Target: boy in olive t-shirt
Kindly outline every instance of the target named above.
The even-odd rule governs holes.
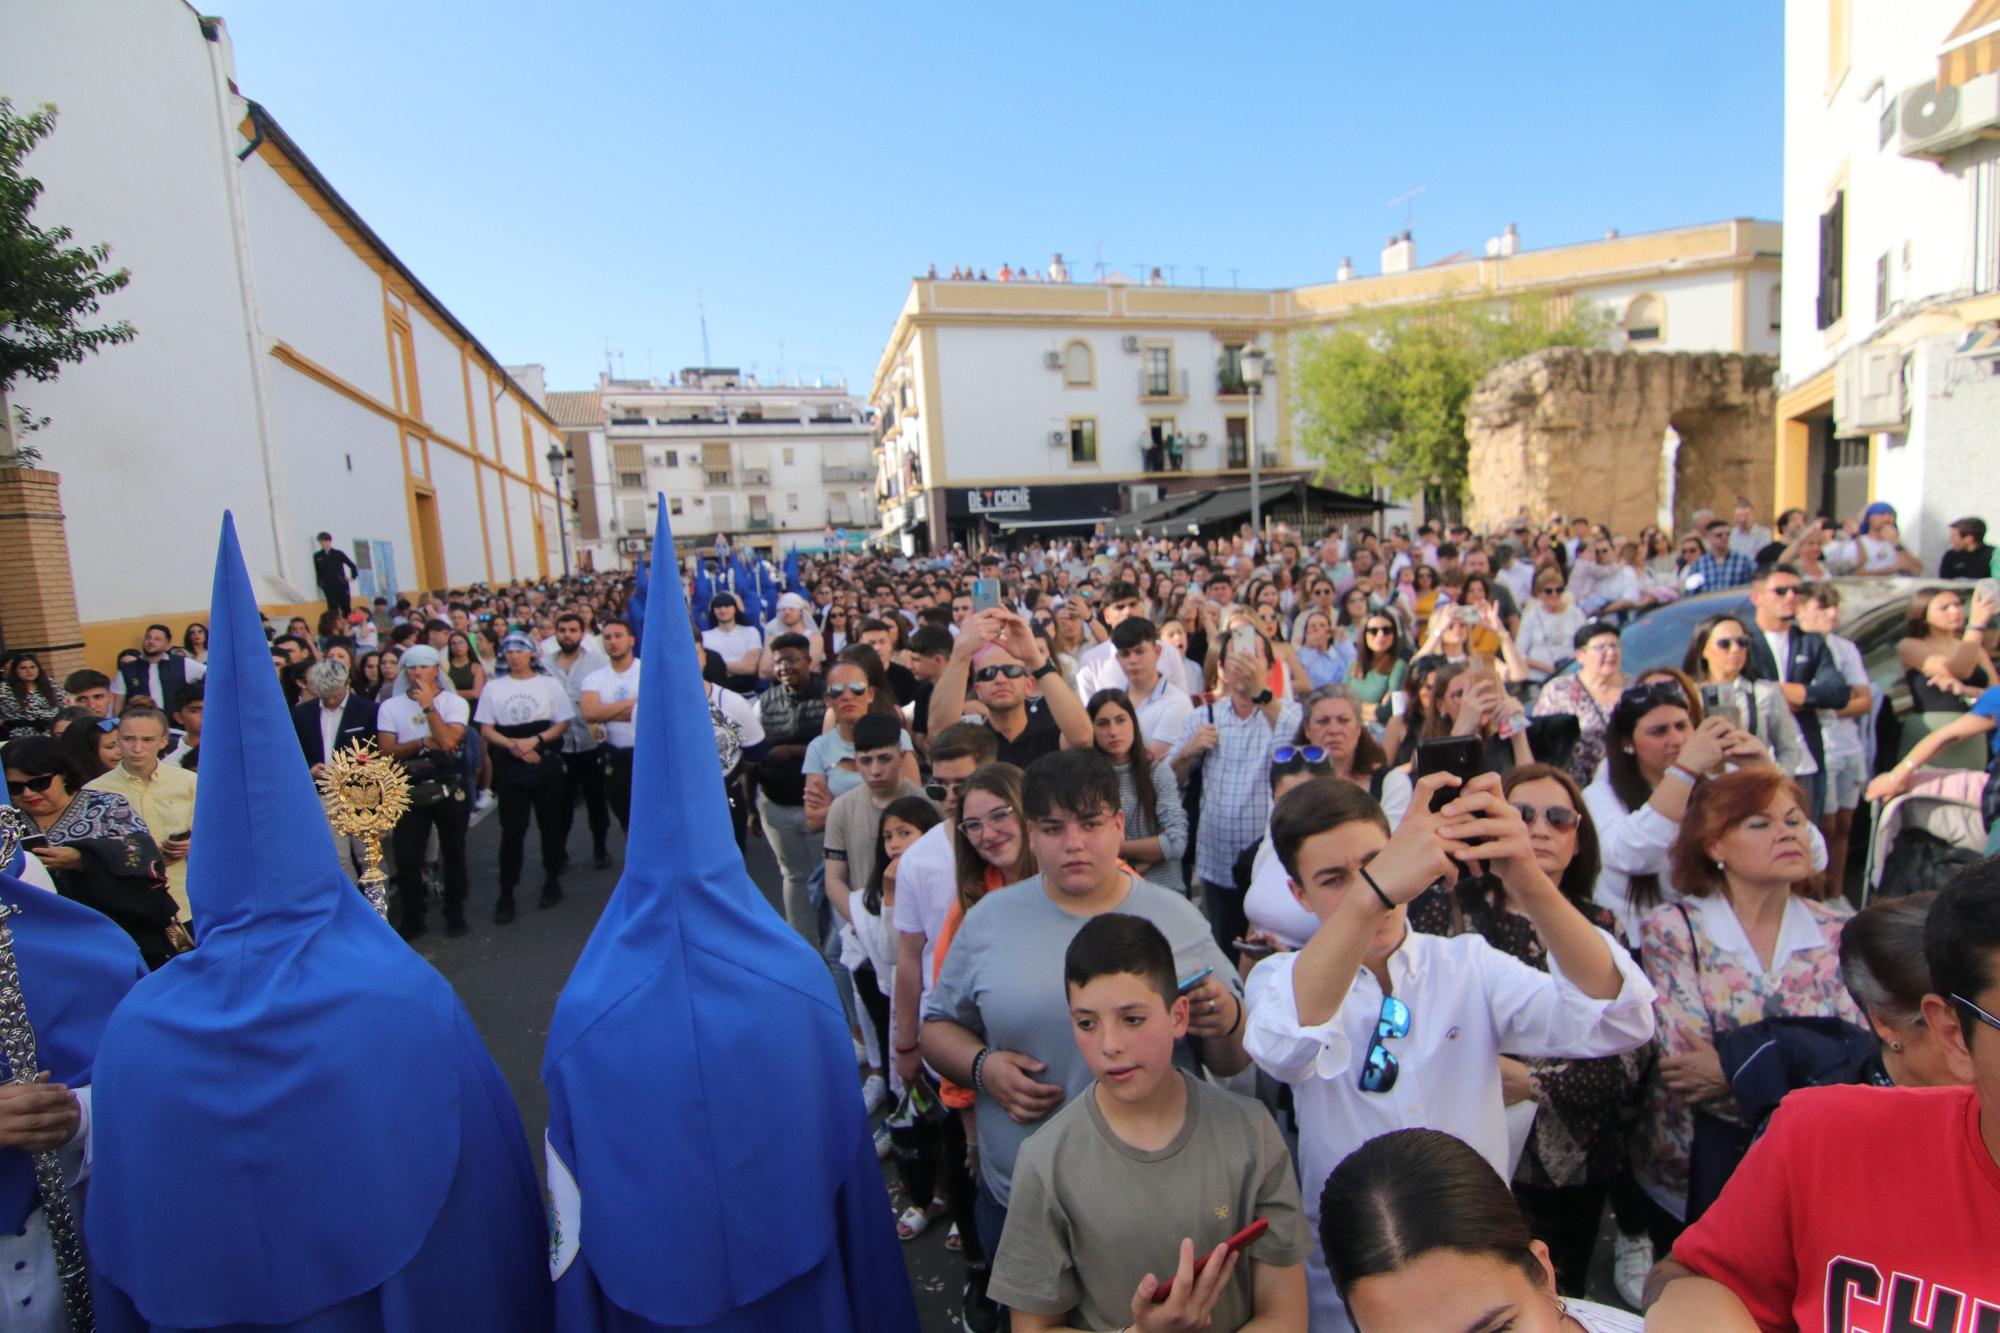
[[[1027,1139],[1016,1162],[1006,1226],[994,1261],[988,1294],[1013,1311],[1013,1333],[1072,1328],[1102,1330],[1207,1327],[1226,1333],[1246,1327],[1305,1333],[1308,1309],[1303,1264],[1311,1248],[1292,1162],[1266,1108],[1187,1075],[1173,1065],[1174,1043],[1187,1027],[1189,1002],[1177,994],[1172,951],[1157,927],[1140,917],[1114,912],[1093,918],[1073,937],[1064,964],[1073,1036],[1096,1081]],[[1223,1242],[1260,1217],[1270,1229],[1241,1255],[1224,1253]],[[1161,1283],[1172,1280],[1165,1303],[1152,1301]]]

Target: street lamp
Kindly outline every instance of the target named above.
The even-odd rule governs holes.
[[[1249,407],[1247,437],[1253,540],[1261,531],[1261,516],[1259,460],[1255,432],[1255,420],[1258,390],[1264,378],[1266,367],[1266,353],[1254,343],[1244,348],[1239,358],[1240,373],[1249,397]]]
[[[570,575],[570,564],[569,545],[567,538],[567,521],[562,493],[562,483],[567,459],[563,450],[553,442],[544,458],[548,464],[557,505],[557,513],[563,570],[563,576],[567,579]]]

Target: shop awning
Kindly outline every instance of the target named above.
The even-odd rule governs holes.
[[[1979,76],[2000,71],[2000,0],[1975,0],[1940,47],[1938,82],[1940,87],[1961,85]]]
[[[1035,519],[994,516],[989,515],[986,520],[1005,531],[1013,531],[1093,527],[1099,523],[1109,523],[1114,515],[1083,515],[1067,517]]]
[[[1204,491],[1165,497],[1157,504],[1120,517],[1114,529],[1122,535],[1132,535],[1144,530],[1160,530],[1173,533],[1196,532],[1206,528],[1247,522],[1252,511],[1250,488],[1246,485],[1210,492]],[[1262,486],[1258,506],[1265,515],[1324,519],[1337,516],[1371,516],[1386,507],[1381,502],[1332,489],[1316,486],[1298,477]]]

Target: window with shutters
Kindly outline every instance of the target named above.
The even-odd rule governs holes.
[[[1643,294],[1630,301],[1623,323],[1625,337],[1628,344],[1654,343],[1662,338],[1664,323],[1664,305],[1660,298],[1651,294]]]
[[[1073,340],[1064,347],[1063,354],[1064,382],[1067,387],[1094,387],[1094,355],[1089,345],[1081,340]]]
[[[1096,418],[1073,418],[1068,421],[1070,445],[1069,459],[1072,466],[1092,465],[1098,462],[1097,423]]]
[[[1819,217],[1818,286],[1816,309],[1817,327],[1824,330],[1839,322],[1844,313],[1844,207],[1845,195],[1843,191],[1836,194],[1830,207]]]

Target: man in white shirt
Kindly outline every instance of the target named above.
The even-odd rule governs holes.
[[[757,673],[762,680],[771,680],[776,674],[775,663],[769,648],[771,641],[784,634],[798,634],[808,639],[811,665],[818,670],[822,661],[822,637],[814,631],[808,620],[809,603],[799,594],[788,592],[778,597],[776,618],[765,624]]]
[[[606,801],[603,758],[599,753],[599,741],[580,712],[572,716],[561,746],[561,761],[566,772],[558,837],[565,864],[568,860],[567,846],[579,793],[583,799],[593,843],[593,865],[600,870],[612,865],[607,846],[609,818]],[[575,709],[578,705],[586,679],[607,663],[605,655],[586,646],[583,617],[575,611],[564,611],[556,617],[556,650],[544,653],[543,661],[550,674],[563,684]]]
[[[1156,626],[1146,617],[1132,616],[1122,621],[1112,632],[1111,644],[1119,673],[1126,679],[1125,688],[1134,705],[1148,751],[1155,760],[1165,758],[1174,741],[1181,735],[1193,706],[1186,690],[1162,670],[1169,649],[1160,644]]]
[[[1117,649],[1109,637],[1084,651],[1079,657],[1076,674],[1076,693],[1086,703],[1098,690],[1109,688],[1130,690],[1130,683],[1119,663]],[[1129,583],[1115,582],[1108,587],[1101,619],[1108,633],[1114,631],[1129,617],[1139,614],[1140,600],[1137,589]],[[1184,674],[1181,655],[1177,649],[1166,647],[1161,650],[1160,673],[1171,679],[1178,679]]]
[[[205,665],[189,656],[171,654],[172,638],[170,629],[165,624],[154,624],[147,627],[142,640],[142,658],[121,665],[110,677],[110,692],[119,697],[113,703],[113,712],[122,711],[123,698],[133,692],[144,693],[163,709],[170,706],[182,686],[201,680],[205,675]]]
[[[463,754],[464,733],[472,717],[466,700],[439,685],[441,657],[434,648],[418,645],[405,651],[394,695],[377,709],[378,744],[382,753],[403,762],[413,778],[413,801],[392,835],[398,931],[408,940],[425,932],[426,890],[423,874],[426,849],[433,829],[437,835],[443,886],[443,909],[447,936],[462,936],[469,928],[463,913],[468,887],[465,846],[470,807],[465,788]]]
[[[722,660],[729,689],[748,695],[756,691],[758,667],[763,648],[763,639],[757,628],[739,622],[740,606],[734,594],[725,591],[716,594],[709,606],[716,625],[702,632],[701,640],[704,647]]]
[[[585,722],[603,729],[604,793],[608,806],[623,830],[629,829],[629,820],[635,726],[633,721],[640,681],[640,668],[634,653],[634,640],[628,622],[615,618],[604,622],[602,635],[608,662],[582,679],[578,708]]]
[[[1629,954],[1589,923],[1535,864],[1527,826],[1504,798],[1497,775],[1474,778],[1438,813],[1430,811],[1431,796],[1457,786],[1457,778],[1439,773],[1419,782],[1404,821],[1392,839],[1379,807],[1362,788],[1318,778],[1287,793],[1272,817],[1272,837],[1297,897],[1321,922],[1306,947],[1258,963],[1247,983],[1246,1049],[1259,1067],[1295,1089],[1303,1195],[1316,1234],[1319,1195],[1333,1167],[1363,1142],[1389,1130],[1424,1126],[1452,1133],[1479,1151],[1504,1178],[1511,1173],[1499,1054],[1582,1058],[1620,1054],[1652,1040],[1654,991]],[[1496,950],[1476,933],[1447,938],[1409,931],[1406,905],[1433,883],[1485,861],[1550,950],[1546,974]],[[1322,1332],[1350,1327],[1318,1252],[1307,1265],[1313,1328]]]
[[[1729,548],[1731,552],[1755,562],[1760,552],[1773,541],[1771,529],[1754,521],[1754,507],[1747,498],[1738,497],[1733,514],[1734,521],[1729,534]]]

